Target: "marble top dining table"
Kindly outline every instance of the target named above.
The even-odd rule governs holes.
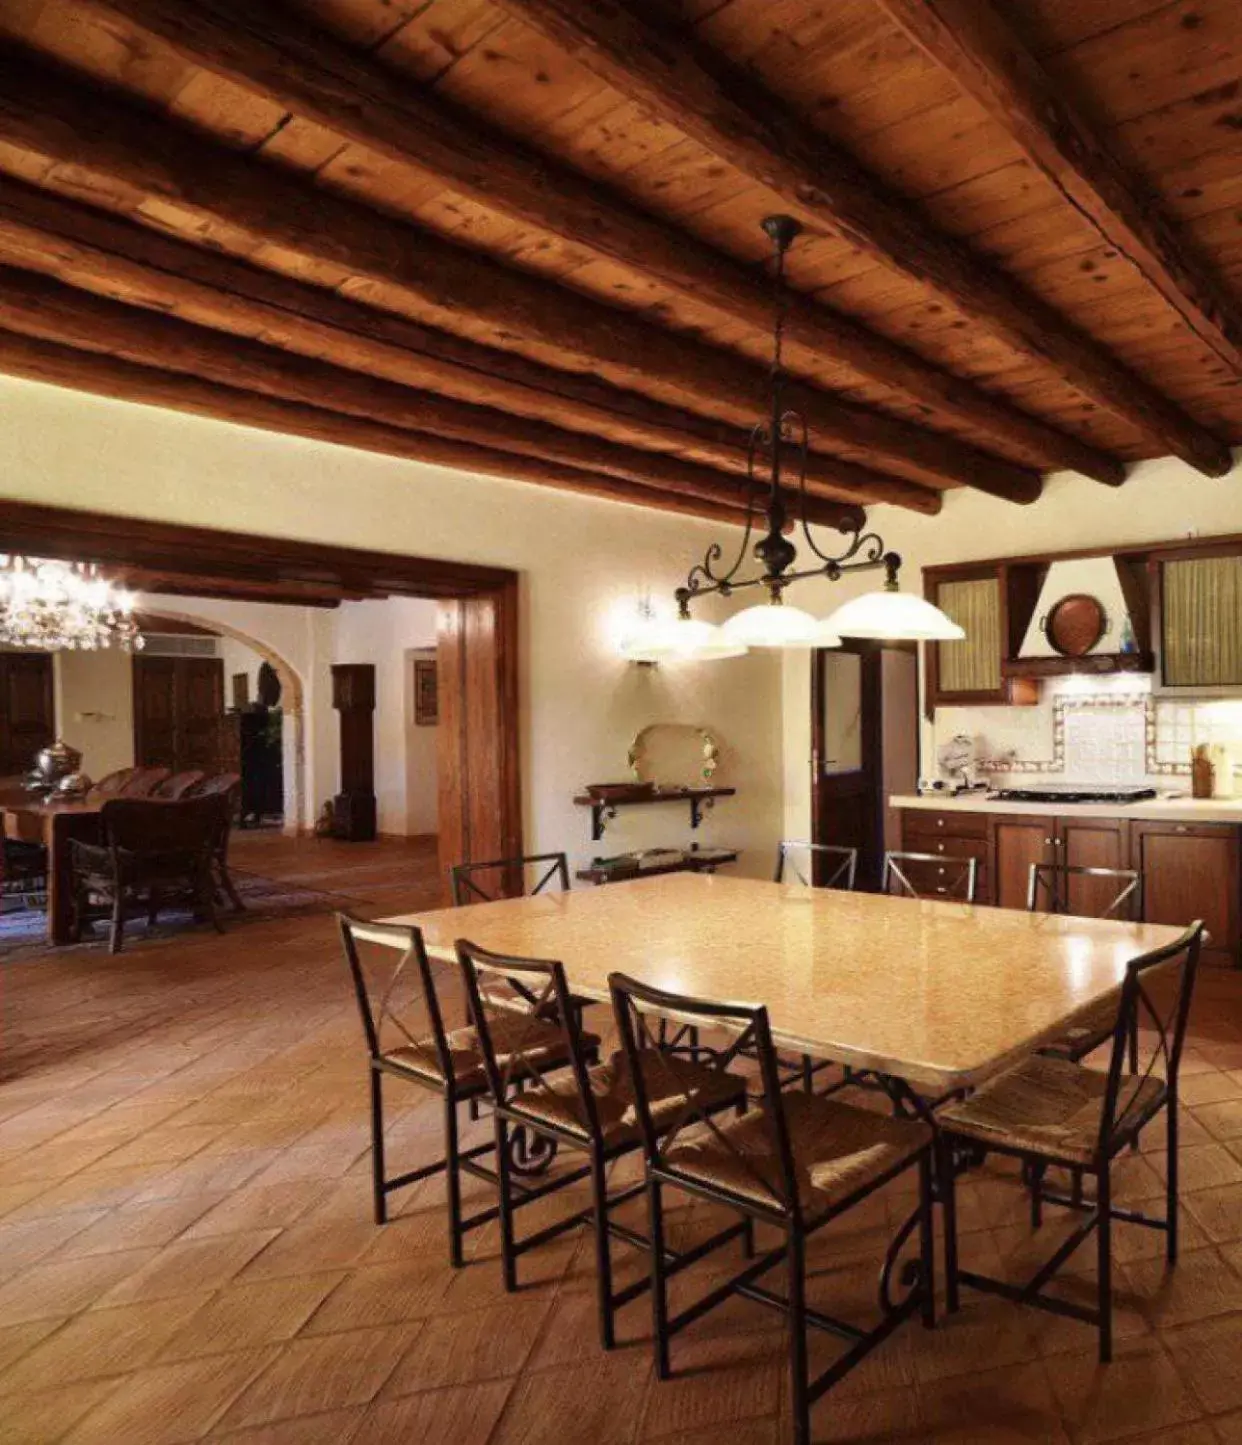
[[[888,1074],[936,1094],[977,1084],[1059,1033],[1069,1019],[1120,988],[1129,959],[1174,941],[1182,931],[1170,926],[1087,919],[687,873],[400,916],[383,921],[420,926],[431,957],[453,961],[455,940],[468,939],[495,952],[562,961],[572,990],[589,998],[608,999],[607,975],[618,970],[655,987],[708,1000],[766,1004],[777,1046]]]

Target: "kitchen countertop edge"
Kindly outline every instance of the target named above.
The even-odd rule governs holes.
[[[1242,798],[1226,799],[1159,798],[1127,803],[1099,802],[1095,803],[1027,802],[1007,801],[976,794],[958,795],[931,794],[927,795],[890,795],[889,806],[896,809],[973,812],[1012,815],[1094,817],[1127,817],[1139,820],[1242,825]]]

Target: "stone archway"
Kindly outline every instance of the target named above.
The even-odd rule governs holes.
[[[144,618],[190,624],[231,639],[247,647],[272,666],[280,682],[282,715],[284,832],[296,834],[314,821],[306,813],[308,792],[306,745],[305,691],[302,677],[285,658],[260,637],[206,614],[179,610],[165,606],[163,597],[144,599],[142,610]]]

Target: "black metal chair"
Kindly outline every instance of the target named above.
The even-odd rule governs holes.
[[[160,908],[174,902],[187,904],[221,933],[223,929],[216,912],[212,862],[219,835],[221,806],[216,798],[186,799],[174,802],[124,796],[107,799],[99,810],[100,844],[70,839],[74,939],[79,941],[88,918],[105,912],[111,915],[110,953],[122,951],[125,917],[141,909],[151,923],[155,922]]]
[[[1032,863],[1028,880],[1027,911],[1137,922],[1142,918],[1142,877],[1139,871],[1060,864]],[[1116,1000],[1107,998],[1081,1014],[1059,1038],[1041,1047],[1040,1052],[1077,1062],[1111,1040],[1116,1021]],[[1131,1073],[1138,1073],[1138,1020],[1136,1014],[1128,1044]]]
[[[389,1194],[440,1172],[446,1174],[451,1264],[462,1266],[465,1233],[500,1217],[497,1205],[463,1217],[460,1176],[464,1173],[497,1185],[499,1172],[476,1162],[493,1151],[493,1142],[460,1148],[457,1105],[486,1097],[489,1082],[478,1035],[474,1027],[446,1030],[431,964],[420,931],[415,927],[367,922],[341,912],[337,915],[345,956],[350,969],[369,1056],[373,1204],[376,1224],[387,1222]],[[384,1146],[383,1077],[394,1076],[439,1096],[444,1104],[444,1156],[440,1160],[391,1178],[387,1177]],[[521,1060],[513,1066],[520,1074],[562,1068],[569,1062],[560,1032],[532,1015],[511,1014],[510,1019],[521,1026]],[[500,1057],[508,1061],[508,1032],[493,1041]],[[365,962],[360,944],[369,945]]]
[[[929,1327],[935,1322],[932,1216],[932,1129],[924,1122],[883,1116],[815,1095],[784,1092],[765,1007],[712,1003],[655,989],[615,973],[609,981],[618,1025],[634,1085],[636,1110],[643,1138],[648,1186],[656,1373],[661,1380],[671,1375],[670,1341],[684,1328],[736,1293],[783,1311],[789,1319],[791,1394],[796,1442],[808,1445],[811,1404],[917,1311]],[[919,1261],[916,1281],[904,1301],[886,1308],[880,1323],[867,1331],[807,1305],[805,1255],[807,1237],[913,1167],[919,1171]],[[666,1247],[663,1218],[663,1190],[670,1186],[780,1230],[784,1242],[763,1252],[741,1272],[669,1317],[667,1282],[707,1251],[698,1249],[678,1259]],[[734,1041],[715,1055],[713,1067],[724,1072],[744,1049],[753,1048],[759,1062],[759,1104],[739,1119],[718,1124],[691,1093],[678,1100],[676,1110],[657,1110],[649,1080],[662,1080],[669,1097],[676,1098],[676,1080],[652,1030],[653,1019],[665,1013],[729,1031]],[[814,1380],[809,1379],[807,1326],[822,1329],[849,1344],[843,1354]],[[788,1293],[784,1298],[756,1282],[783,1261],[787,1269]]]
[[[561,891],[570,891],[570,880],[566,853],[554,852],[478,862],[459,863],[450,867],[450,883],[453,906],[462,906],[468,903],[491,902],[505,896],[532,896],[542,893],[556,883]],[[482,880],[488,874],[496,875],[489,888]]]
[[[1165,1231],[1167,1260],[1177,1259],[1178,1073],[1204,929],[1197,921],[1175,942],[1130,961],[1115,1010],[1111,1060],[1106,1074],[1065,1058],[1036,1054],[978,1089],[972,1096],[939,1111],[938,1172],[944,1209],[948,1309],[957,1310],[961,1284],[1096,1325],[1099,1331],[1099,1359],[1108,1363],[1112,1354],[1112,1224],[1116,1219]],[[1085,1213],[1086,1218],[1025,1285],[1018,1286],[958,1267],[954,1175],[961,1162],[976,1157],[980,1148],[1018,1158],[1033,1178],[1032,1225],[1042,1223],[1042,1206],[1049,1203]],[[1167,1114],[1166,1212],[1163,1220],[1112,1205],[1111,1163],[1162,1110]],[[1097,1238],[1097,1301],[1094,1309],[1044,1294],[1044,1286],[1093,1231]],[[1142,1072],[1125,1073],[1126,1052],[1140,1016],[1151,1026],[1152,1050]],[[1043,1182],[1048,1167],[1068,1169],[1075,1185],[1071,1196],[1049,1192]],[[1084,1199],[1081,1187],[1084,1174],[1096,1178],[1096,1199]]]
[[[495,1118],[503,1265],[506,1289],[516,1290],[518,1257],[584,1222],[594,1228],[600,1337],[605,1350],[615,1345],[615,1311],[648,1288],[648,1278],[614,1292],[611,1243],[614,1237],[646,1250],[650,1241],[610,1216],[617,1206],[646,1192],[643,1182],[609,1193],[607,1171],[611,1163],[642,1148],[629,1069],[619,1051],[603,1064],[597,1063],[598,1039],[582,1032],[561,963],[494,954],[466,940],[458,941],[458,954],[478,1029]],[[514,1211],[523,1201],[514,1197],[508,1163],[510,1129],[524,1130],[554,1147],[587,1155],[588,1163],[557,1180],[558,1188],[589,1177],[593,1204],[520,1241],[516,1239]],[[667,1054],[646,1082],[656,1115],[677,1114],[685,1097],[696,1097],[709,1116],[724,1110],[746,1110],[746,1079]],[[520,1069],[522,1054],[510,1013],[483,984],[489,975],[505,979],[520,977],[536,998],[535,1012],[527,1014],[533,1039],[541,1038],[540,1014],[555,1018],[570,1068],[553,1078]],[[745,1227],[727,1230],[725,1238],[750,1233]],[[497,1044],[507,1038],[508,1060],[502,1059]]]
[[[7,838],[5,827],[6,815],[0,810],[0,898],[17,900],[22,908],[41,908],[46,905],[49,861],[47,849],[43,844]]]
[[[881,891],[891,896],[974,903],[977,891],[977,860],[936,854],[902,851],[889,851],[884,854]]]
[[[796,882],[805,886],[817,886],[852,891],[855,886],[858,858],[858,848],[784,840],[779,843],[774,878],[775,883],[785,883],[787,872],[792,871]],[[818,865],[822,871],[823,881],[817,884],[814,876]],[[799,861],[804,861],[809,865],[804,873]],[[805,860],[799,859],[802,854],[807,855]]]

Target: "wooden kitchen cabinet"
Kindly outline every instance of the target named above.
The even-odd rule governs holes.
[[[976,882],[976,902],[991,903],[992,888],[990,858],[989,820],[986,815],[946,809],[942,812],[905,810],[903,814],[902,846],[905,851],[953,859],[974,859],[977,865]],[[934,865],[929,869],[914,868],[908,871],[915,885],[933,892],[938,883]]]
[[[931,710],[940,705],[1015,704],[1029,705],[1038,701],[1040,687],[1032,678],[1004,676],[1001,663],[1017,651],[1038,591],[1038,571],[1029,567],[1002,563],[925,570],[925,596],[966,630],[964,640],[929,644],[926,651],[926,703]]]
[[[1130,824],[1132,865],[1142,873],[1144,882],[1144,920],[1182,926],[1201,918],[1210,936],[1204,948],[1205,962],[1236,964],[1239,956],[1239,831],[1235,826],[1137,821]]]
[[[1056,862],[1055,837],[1057,820],[1051,816],[1016,815],[1010,816],[991,815],[993,892],[990,900],[995,906],[1014,909],[1025,909],[1027,905],[1030,869],[1033,864]]]

